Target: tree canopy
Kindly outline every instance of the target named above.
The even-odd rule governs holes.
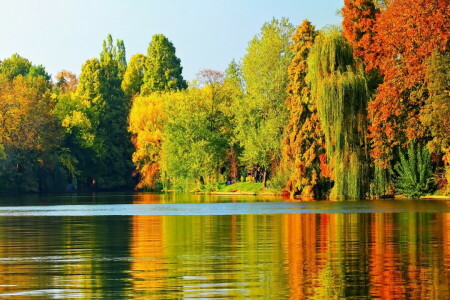
[[[144,96],[156,91],[175,91],[187,88],[187,84],[182,75],[181,61],[176,55],[176,49],[170,40],[162,34],[155,34],[152,38],[147,51],[147,56],[145,64],[144,81],[141,92]]]

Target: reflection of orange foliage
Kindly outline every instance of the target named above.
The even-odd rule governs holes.
[[[369,258],[371,267],[369,269],[371,281],[371,295],[379,297],[383,299],[399,299],[404,294],[405,290],[401,280],[401,271],[399,268],[399,263],[400,259],[399,255],[391,242],[394,238],[393,234],[394,232],[393,215],[388,215],[378,214],[374,216],[370,232],[371,236],[372,246],[370,247]]]
[[[133,232],[130,248],[131,254],[133,258],[131,266],[133,278],[133,290],[137,292],[141,291],[157,291],[163,289],[165,282],[164,263],[163,259],[164,255],[163,250],[164,249],[162,233],[162,216],[133,216],[133,224],[132,228]]]
[[[317,277],[318,271],[323,265],[324,262],[320,263],[316,260],[320,255],[321,248],[317,247],[318,243],[317,228],[321,225],[316,223],[317,215],[313,214],[295,214],[291,215],[286,215],[287,240],[288,244],[287,254],[288,258],[289,286],[291,290],[290,299],[305,299],[309,295],[308,291],[313,284],[314,279]]]

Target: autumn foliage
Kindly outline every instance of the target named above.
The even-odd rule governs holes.
[[[290,113],[288,123],[285,129],[286,134],[282,144],[282,148],[283,162],[281,167],[289,170],[290,176],[285,188],[292,196],[300,194],[304,197],[319,197],[317,187],[320,177],[329,177],[329,174],[321,172],[321,164],[320,155],[325,156],[324,143],[324,137],[320,127],[320,123],[315,104],[311,101],[310,92],[305,80],[308,69],[307,62],[307,58],[317,33],[314,26],[307,20],[304,20],[298,28],[292,38],[293,42],[291,49],[294,53],[294,57],[288,69],[289,77],[289,84],[287,90],[289,97],[285,100]]]
[[[370,123],[369,130],[369,135],[372,145],[371,153],[376,162],[386,168],[393,157],[393,150],[395,146],[405,146],[409,141],[427,138],[428,132],[420,121],[421,109],[427,96],[425,77],[427,61],[434,51],[444,52],[448,50],[450,38],[450,8],[448,0],[397,0],[388,2],[380,11],[372,1],[346,1],[343,11],[344,17],[344,33],[356,49],[358,55],[362,57],[366,65],[366,70],[378,70],[383,78],[383,82],[379,85],[374,99],[369,104],[368,110]]]

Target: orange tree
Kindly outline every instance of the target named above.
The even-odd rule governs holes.
[[[306,197],[322,197],[318,183],[325,177],[329,177],[325,163],[324,135],[321,129],[316,107],[310,96],[310,91],[305,81],[305,77],[308,71],[307,58],[317,33],[314,26],[307,20],[304,20],[301,25],[297,27],[296,31],[292,38],[293,42],[291,49],[294,55],[288,69],[289,77],[289,84],[287,88],[288,96],[286,103],[289,110],[289,118],[288,123],[285,129],[285,136],[282,143],[282,157],[281,172],[285,172],[289,170],[289,177],[285,188],[289,193],[291,197],[300,194]]]
[[[425,77],[427,61],[435,50],[441,53],[448,51],[450,36],[449,26],[450,22],[450,9],[448,0],[390,0],[380,9],[374,6],[374,1],[355,1],[345,1],[344,16],[344,32],[366,64],[366,71],[378,69],[384,80],[378,87],[374,99],[369,103],[368,114],[370,120],[369,133],[372,148],[371,155],[379,165],[386,168],[393,157],[393,150],[397,146],[403,146],[413,140],[425,140],[430,133],[421,121],[422,109],[428,96]]]

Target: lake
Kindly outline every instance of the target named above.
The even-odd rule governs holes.
[[[0,298],[11,299],[35,298],[66,299],[198,299],[255,298],[280,299],[448,299],[450,282],[450,202],[439,200],[406,201],[395,200],[334,202],[292,202],[278,197],[184,195],[180,194],[99,194],[84,195],[0,197]]]

